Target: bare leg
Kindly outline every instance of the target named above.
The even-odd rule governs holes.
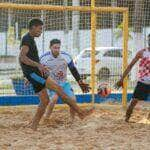
[[[47,120],[50,116],[54,108],[55,104],[56,104],[58,99],[58,95],[57,94],[55,95],[54,96],[51,101],[51,103],[50,101],[47,107],[46,112],[44,116],[44,119]]]
[[[47,121],[49,118],[54,108],[55,104],[56,104],[58,99],[58,95],[57,94],[55,95],[54,96],[51,101],[50,103],[49,101],[49,105],[47,107],[46,112],[44,116],[44,121]],[[71,123],[73,123],[75,117],[75,113],[74,108],[73,110],[70,106],[70,113]],[[75,98],[76,97],[73,97],[74,101],[76,101]]]
[[[71,123],[75,122],[74,121],[76,112],[74,111],[75,110],[70,107],[70,115]]]
[[[138,99],[132,99],[127,109],[126,114],[125,121],[128,122],[129,122],[129,120],[133,111],[134,108],[138,102]]]
[[[66,95],[61,87],[57,85],[57,83],[49,77],[48,78],[46,81],[46,87],[49,89],[53,90],[61,97],[63,101],[69,105],[74,111],[76,111],[80,119],[84,119],[85,117],[93,112],[93,109],[89,110],[84,110],[80,109],[80,108],[73,99]]]
[[[75,117],[76,111],[75,113],[74,108],[73,110],[71,106],[70,109],[70,118],[71,124],[72,124],[75,118]],[[76,97],[74,96],[72,98],[76,103]]]
[[[75,115],[76,113],[74,109],[73,110],[71,106],[70,109],[70,116],[71,122],[72,124],[75,118]],[[72,97],[72,100],[73,98],[76,103],[76,97]]]
[[[33,130],[37,130],[37,127],[40,121],[40,120],[44,113],[49,101],[48,95],[46,89],[44,89],[39,93],[40,103],[37,109],[35,116],[33,118],[31,123],[29,127],[33,129]]]

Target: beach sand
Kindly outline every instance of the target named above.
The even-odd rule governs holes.
[[[69,111],[63,107],[59,107],[55,109],[50,119],[46,122],[41,121],[39,127],[37,131],[33,131],[30,129],[24,127],[32,118],[36,110],[37,106],[21,106],[11,107],[13,106],[5,107],[0,107],[0,150],[35,150],[150,150],[150,121],[145,118],[150,109],[135,110],[130,123],[124,123],[124,116],[125,112],[119,104],[97,104],[94,113],[82,121],[76,117],[74,123],[71,125],[69,122]]]

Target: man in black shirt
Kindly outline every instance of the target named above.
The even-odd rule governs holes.
[[[20,47],[20,52],[19,59],[22,70],[24,75],[33,86],[35,93],[38,93],[40,99],[40,103],[36,113],[30,125],[30,127],[34,130],[36,130],[40,120],[44,113],[47,105],[49,103],[49,99],[46,88],[53,90],[62,98],[65,103],[66,103],[75,110],[79,117],[82,119],[86,116],[90,114],[92,111],[92,109],[88,110],[83,110],[79,108],[74,100],[66,95],[60,86],[56,84],[56,82],[46,75],[46,73],[48,70],[48,68],[40,63],[39,59],[38,52],[36,44],[34,40],[34,37],[38,37],[41,35],[42,31],[43,22],[39,19],[31,19],[28,26],[29,30],[29,32],[23,36]]]

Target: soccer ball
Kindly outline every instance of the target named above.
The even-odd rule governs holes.
[[[111,89],[108,85],[107,83],[102,83],[100,84],[99,85],[97,91],[98,95],[101,97],[106,97],[110,95],[111,93]]]

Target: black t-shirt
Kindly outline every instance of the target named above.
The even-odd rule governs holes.
[[[27,57],[32,60],[36,62],[37,62],[41,61],[39,59],[37,47],[33,37],[29,35],[31,34],[28,33],[26,34],[22,37],[22,39],[20,44],[20,48],[24,45],[28,46],[29,48],[29,50],[27,54]],[[19,60],[22,70],[24,75],[27,76],[33,72],[39,73],[39,71],[37,67],[33,67],[25,64],[23,63]]]

